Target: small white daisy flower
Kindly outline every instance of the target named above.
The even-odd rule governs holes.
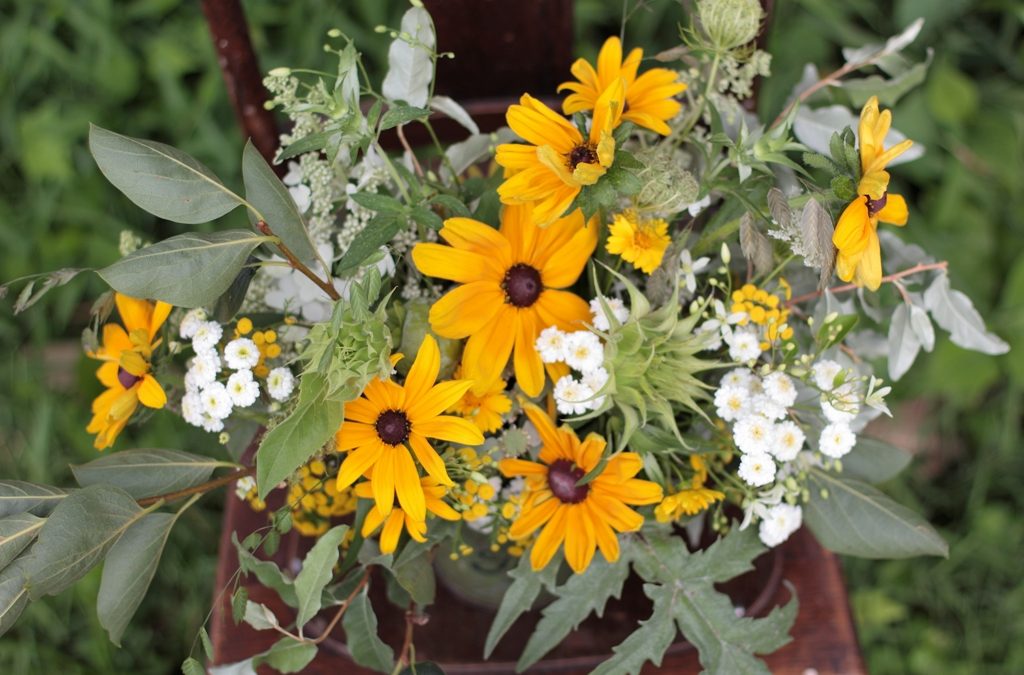
[[[539,333],[535,343],[535,347],[544,363],[555,363],[564,361],[565,355],[566,334],[555,326],[550,326]]]
[[[856,436],[846,423],[833,423],[828,425],[823,429],[819,438],[819,451],[826,456],[839,459],[844,456],[852,450],[856,442]]]
[[[590,400],[593,396],[593,391],[570,375],[565,375],[555,384],[553,393],[558,411],[566,415],[578,415],[587,412],[590,408]]]
[[[235,493],[238,498],[242,500],[245,500],[248,494],[256,485],[255,479],[251,476],[245,476],[236,480]]]
[[[196,354],[200,354],[214,350],[223,335],[223,329],[216,321],[205,321],[200,323],[192,337],[192,346]]]
[[[821,395],[821,407],[824,415],[829,422],[850,424],[856,418],[860,411],[860,398],[859,393],[854,383],[850,382],[842,385],[834,390],[828,395]]]
[[[258,364],[260,356],[259,348],[254,341],[248,338],[238,338],[229,342],[224,349],[224,359],[229,368],[236,370],[247,370],[254,367]]]
[[[611,323],[602,306],[600,298],[596,297],[589,302],[592,315],[593,325],[597,330],[604,331],[608,331],[611,327]],[[629,316],[629,311],[622,300],[618,298],[606,298],[604,300],[615,319],[620,324],[625,323]]]
[[[774,423],[760,415],[752,414],[741,418],[735,425],[733,429],[733,438],[738,449],[742,452],[748,454],[764,454],[768,453],[775,437]]]
[[[293,375],[289,369],[285,367],[278,367],[271,370],[268,375],[266,381],[266,385],[268,393],[274,400],[283,401],[289,397],[294,389],[295,379]]]
[[[786,541],[792,533],[799,529],[802,523],[802,510],[800,506],[781,503],[768,509],[759,526],[759,537],[766,546],[774,547]]]
[[[217,376],[221,370],[221,359],[214,350],[197,354],[191,361],[189,369],[186,375],[186,383],[190,374],[194,382],[198,384],[200,388],[216,380]]]
[[[195,392],[188,392],[182,397],[181,406],[181,411],[183,419],[189,424],[193,426],[199,427],[203,426],[203,405],[197,389]]]
[[[251,370],[239,370],[230,376],[227,383],[226,388],[234,406],[244,408],[253,405],[259,396],[259,385],[253,378]]]
[[[766,453],[755,453],[753,454],[744,454],[741,458],[738,470],[738,476],[749,485],[759,487],[766,485],[774,481],[776,470],[776,465],[772,458]]]
[[[812,373],[816,386],[823,391],[830,391],[833,389],[836,376],[843,370],[842,366],[838,363],[832,360],[825,359],[817,362],[812,366]]]
[[[196,308],[187,312],[180,323],[179,330],[180,338],[189,340],[193,338],[200,325],[206,321],[207,315],[205,311],[201,308]]]
[[[692,258],[691,252],[685,248],[679,255],[680,266],[679,270],[683,278],[684,285],[691,294],[695,292],[696,288],[696,275],[704,270],[710,262],[710,258],[706,257],[698,258],[695,262]]]
[[[599,408],[605,403],[606,395],[597,395],[607,383],[610,376],[607,370],[603,366],[593,370],[585,372],[580,379],[582,384],[591,390],[593,398],[589,403],[590,409],[595,410]]]
[[[741,387],[745,389],[750,389],[755,381],[759,381],[756,375],[748,368],[737,368],[730,371],[723,376],[720,386],[728,386]]]
[[[598,336],[588,331],[577,331],[566,334],[565,343],[565,362],[571,367],[579,371],[586,372],[603,366],[604,359],[604,348]]]
[[[759,337],[753,332],[748,330],[737,330],[726,340],[729,345],[729,355],[738,362],[746,362],[756,360],[761,354],[761,350]]]
[[[771,449],[771,454],[780,461],[786,462],[794,460],[802,448],[806,439],[804,431],[795,422],[787,420],[775,425],[775,437]]]
[[[789,408],[796,402],[797,396],[797,389],[792,379],[787,375],[781,372],[773,372],[763,379],[763,389],[766,395],[775,403],[785,408]]]
[[[750,408],[753,413],[759,414],[771,420],[783,420],[787,415],[787,410],[785,406],[780,405],[764,393],[751,396],[751,401]]]
[[[219,382],[214,382],[203,388],[199,395],[203,413],[217,419],[222,419],[227,417],[231,413],[233,406],[231,399],[225,386]]]
[[[734,421],[747,414],[749,395],[747,388],[733,385],[724,385],[715,392],[714,402],[718,416],[725,421]]]
[[[224,430],[224,426],[223,419],[215,417],[205,412],[202,415],[202,428],[207,431],[213,433],[218,433]]]

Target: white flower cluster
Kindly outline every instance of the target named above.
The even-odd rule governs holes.
[[[823,415],[829,424],[825,426],[820,435],[818,448],[821,453],[835,459],[841,458],[851,451],[856,442],[856,436],[850,426],[861,410],[861,392],[855,381],[844,381],[844,370],[840,364],[831,360],[820,360],[812,366],[812,374],[815,384],[822,392],[820,404]]]
[[[545,364],[564,363],[580,373],[579,378],[571,374],[562,377],[555,384],[553,393],[558,411],[566,415],[577,415],[598,409],[604,404],[605,397],[601,392],[610,377],[604,366],[604,347],[599,337],[590,331],[563,332],[554,325],[542,330],[536,341],[536,349]]]
[[[251,370],[259,363],[260,353],[257,345],[249,338],[237,338],[228,342],[220,354],[217,348],[223,335],[223,329],[217,322],[208,320],[203,309],[192,309],[182,320],[179,330],[180,338],[190,340],[195,354],[185,375],[186,392],[181,403],[182,415],[186,422],[211,432],[221,432],[224,428],[224,421],[235,408],[251,407],[259,398],[260,388]],[[276,401],[288,399],[294,388],[294,377],[287,367],[278,367],[269,372],[267,379],[267,393]],[[225,364],[232,372],[224,382],[217,380]]]
[[[744,517],[740,525],[741,530],[746,529],[756,518],[759,522],[758,534],[763,543],[769,547],[775,547],[787,540],[792,533],[799,529],[802,523],[802,508],[798,505],[787,503],[785,499],[790,491],[782,484],[777,484],[771,488],[762,491],[744,507]]]
[[[728,313],[723,302],[717,299],[710,303],[710,310],[705,315],[706,319],[696,328],[696,332],[707,336],[704,351],[714,351],[720,349],[724,342],[730,346],[730,355],[738,361],[749,361],[757,358],[761,353],[759,340],[755,340],[756,353],[750,358],[740,358],[736,355],[750,355],[754,351],[746,337],[740,339],[739,352],[734,353],[734,331],[733,327],[745,318],[746,314],[741,312]],[[737,331],[745,333],[745,330],[737,329]]]

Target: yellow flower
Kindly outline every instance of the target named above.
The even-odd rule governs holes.
[[[103,327],[102,346],[87,356],[104,361],[96,376],[107,389],[94,400],[92,406],[93,416],[86,430],[97,435],[93,446],[100,450],[110,447],[140,404],[156,409],[162,408],[167,400],[164,390],[151,373],[150,360],[154,349],[161,341],[155,337],[171,311],[171,305],[161,302],[154,303],[115,293],[115,301],[124,326],[110,322]]]
[[[531,565],[534,570],[543,569],[564,541],[565,558],[576,573],[586,571],[598,547],[608,562],[616,562],[620,551],[616,532],[635,531],[641,527],[644,518],[626,505],[657,504],[662,498],[662,488],[654,482],[633,478],[642,468],[642,460],[636,453],[624,452],[612,457],[598,476],[585,485],[577,486],[576,482],[599,463],[606,445],[605,439],[591,433],[582,443],[569,427],[556,428],[552,419],[538,407],[528,403],[524,410],[539,433],[542,444],[539,455],[540,463],[519,459],[503,459],[498,466],[505,476],[524,476],[526,481],[522,510],[509,530],[509,537],[515,540],[525,539],[543,525],[542,531],[531,548]]]
[[[452,485],[443,461],[427,440],[432,438],[475,446],[484,441],[478,427],[462,418],[440,415],[463,395],[473,383],[469,380],[454,380],[435,384],[440,368],[440,354],[436,339],[426,334],[403,385],[379,379],[371,380],[360,398],[345,404],[345,420],[336,433],[335,439],[337,451],[349,451],[338,472],[337,487],[341,491],[372,470],[374,500],[382,518],[391,514],[396,493],[401,507],[413,520],[424,521],[426,513],[425,499],[417,469],[409,449],[429,475],[443,485]]]
[[[528,396],[537,396],[544,386],[544,366],[534,344],[540,332],[552,324],[563,330],[579,330],[591,317],[587,302],[564,289],[576,281],[595,247],[599,231],[595,219],[585,226],[580,210],[543,228],[537,225],[528,206],[505,207],[500,231],[469,218],[448,218],[439,234],[450,244],[418,243],[411,252],[414,263],[422,274],[460,283],[430,307],[429,320],[434,333],[450,339],[468,338],[462,357],[463,375],[479,383],[498,380],[512,354],[517,383]]]
[[[611,165],[614,159],[615,141],[611,132],[619,124],[624,102],[622,78],[615,78],[596,101],[590,130],[586,140],[574,125],[538,100],[524,93],[519,104],[510,106],[506,115],[509,126],[528,144],[502,144],[497,147],[495,161],[504,168],[506,180],[497,190],[503,204],[534,204],[534,220],[546,226],[564,214],[584,186],[595,184]]]
[[[769,349],[771,344],[780,338],[784,340],[791,339],[795,331],[786,323],[791,310],[781,304],[780,297],[752,284],[748,283],[733,292],[731,297],[733,302],[729,313],[743,315],[738,325],[746,325],[751,322],[764,328],[765,341],[761,344],[763,350]],[[791,295],[791,290],[784,279],[780,279],[780,285],[786,295]]]
[[[332,470],[328,469],[328,465],[336,469],[341,459],[334,453],[329,453],[322,459],[316,458],[301,467],[292,481],[287,502],[291,508],[293,524],[300,533],[309,536],[317,536],[329,530],[332,518],[342,517],[355,511],[357,499],[352,489],[339,490]]]
[[[505,395],[506,381],[499,378],[489,382],[477,382],[454,404],[449,408],[448,412],[456,413],[470,420],[484,433],[494,432],[503,425],[502,415],[511,411],[512,401]],[[462,366],[454,374],[455,380],[462,377]]]
[[[858,186],[858,197],[846,207],[840,218],[833,236],[833,242],[837,248],[837,272],[840,278],[874,290],[880,286],[882,275],[881,256],[877,228],[879,221],[903,227],[908,218],[907,204],[902,196],[888,193],[889,174],[885,170],[886,165],[911,147],[912,142],[908,139],[886,150],[883,143],[891,124],[891,111],[879,112],[877,97],[871,97],[862,110],[859,127],[859,139],[862,176]]]
[[[666,121],[676,116],[681,111],[681,104],[673,98],[687,89],[687,85],[678,81],[675,71],[663,68],[654,68],[637,77],[637,71],[643,56],[642,48],[634,48],[623,62],[621,41],[614,36],[607,39],[598,56],[596,69],[582,58],[575,61],[570,70],[578,81],[565,82],[558,86],[558,91],[566,89],[572,92],[563,103],[563,112],[568,115],[578,112],[594,109],[601,94],[619,77],[623,81],[625,102],[622,118],[663,135],[671,133]]]
[[[404,525],[411,538],[419,542],[425,542],[426,526],[425,518],[418,520],[413,518],[401,508],[393,508],[387,515],[375,504],[367,513],[361,533],[365,537],[370,535],[383,524],[383,529],[380,536],[380,551],[385,554],[391,553],[395,550]],[[460,520],[460,515],[442,499],[447,489],[432,477],[422,477],[420,481],[420,488],[424,496],[426,510],[444,519],[452,521]],[[374,498],[375,488],[372,480],[355,485],[354,491],[357,496],[363,498]]]
[[[708,508],[712,504],[725,498],[722,492],[707,488],[699,487],[685,489],[667,496],[654,510],[655,516],[658,522],[670,522],[680,518],[684,515],[695,515]]]
[[[610,228],[610,233],[606,243],[607,252],[620,256],[647,274],[653,273],[658,267],[671,240],[668,234],[668,223],[662,219],[641,219],[636,212],[630,209],[615,216]]]

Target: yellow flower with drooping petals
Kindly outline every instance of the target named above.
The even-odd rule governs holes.
[[[563,103],[563,112],[568,115],[578,112],[594,109],[601,94],[618,78],[623,80],[625,101],[622,118],[662,135],[667,135],[671,132],[666,122],[677,115],[683,106],[674,97],[686,90],[687,84],[678,81],[677,72],[663,68],[654,68],[637,77],[637,71],[643,56],[643,50],[635,47],[623,61],[622,46],[618,37],[613,36],[608,38],[599,52],[596,69],[584,59],[577,59],[571,67],[571,72],[578,81],[571,81],[560,84],[557,91],[568,90],[572,92]]]
[[[166,394],[151,372],[152,353],[161,341],[155,337],[173,308],[165,302],[150,302],[115,293],[115,302],[124,325],[109,323],[103,326],[102,346],[87,355],[105,362],[97,371],[97,377],[107,389],[94,400],[92,406],[93,416],[87,428],[87,432],[97,434],[93,446],[100,450],[110,447],[140,404],[155,409],[163,408],[167,400]]]
[[[877,97],[871,97],[862,110],[858,132],[862,175],[858,185],[858,196],[842,213],[833,236],[833,242],[838,250],[836,265],[839,278],[876,291],[880,285],[882,276],[881,255],[877,229],[879,221],[901,227],[906,224],[908,217],[907,204],[902,196],[888,193],[889,174],[885,169],[888,164],[912,146],[909,138],[885,150],[884,141],[891,125],[891,110],[879,111]]]
[[[510,411],[512,407],[512,400],[504,393],[507,385],[505,380],[499,378],[489,382],[477,382],[447,411],[458,414],[473,422],[483,433],[492,433],[501,427],[503,423],[502,416]],[[454,374],[454,379],[462,378],[462,366]]]
[[[646,274],[651,274],[658,268],[671,241],[668,231],[668,223],[662,219],[642,219],[633,209],[618,214],[614,217],[606,244],[606,250],[610,253],[618,255],[624,260],[631,263]]]
[[[723,492],[704,487],[708,475],[706,463],[700,455],[690,455],[690,463],[695,472],[689,488],[682,489],[678,492],[666,496],[653,511],[658,522],[669,522],[677,520],[685,515],[695,515],[703,511],[713,504],[724,499],[725,495]]]
[[[609,563],[617,562],[620,551],[616,532],[636,531],[643,525],[643,517],[627,505],[657,504],[663,497],[659,484],[635,478],[644,465],[637,453],[623,452],[613,456],[599,475],[585,485],[577,485],[578,480],[595,468],[601,459],[606,443],[602,437],[591,433],[582,443],[573,430],[566,426],[558,428],[547,414],[530,403],[523,408],[539,434],[542,445],[537,462],[520,459],[503,459],[498,467],[506,477],[523,476],[526,482],[522,510],[510,528],[509,537],[515,540],[524,539],[543,526],[531,549],[530,560],[533,570],[543,569],[563,543],[567,562],[576,573],[585,572],[598,548]]]
[[[502,144],[497,147],[495,161],[505,169],[506,179],[497,190],[503,204],[534,204],[533,218],[542,226],[546,226],[564,214],[584,186],[595,184],[613,163],[616,145],[611,131],[619,124],[624,102],[623,80],[617,77],[601,94],[596,102],[589,133],[587,138],[570,122],[527,93],[522,96],[519,105],[510,105],[506,118],[513,131],[525,140],[527,144]]]
[[[431,438],[468,445],[480,445],[484,439],[478,428],[466,419],[440,414],[463,396],[472,384],[472,380],[453,380],[435,384],[440,368],[440,353],[436,340],[426,334],[402,386],[391,380],[374,379],[367,385],[361,397],[344,405],[345,419],[334,437],[337,451],[349,451],[338,472],[337,489],[341,490],[351,485],[362,475],[373,474],[373,498],[382,518],[391,515],[396,494],[403,511],[416,522],[426,518],[426,504],[419,474],[412,453],[427,473],[440,484],[452,485],[443,460],[426,439]]]
[[[592,317],[587,302],[564,289],[576,281],[597,244],[598,230],[596,218],[586,225],[579,209],[542,229],[532,217],[530,206],[508,206],[503,210],[501,230],[468,218],[448,218],[439,234],[449,245],[419,242],[412,250],[413,261],[422,274],[459,283],[429,309],[429,325],[437,335],[452,339],[467,339],[462,358],[463,376],[477,382],[493,382],[499,379],[511,355],[518,384],[529,397],[537,396],[544,387],[544,366],[534,344],[541,331],[552,324],[565,331],[579,330]]]
[[[368,537],[383,524],[379,543],[382,554],[393,553],[396,549],[403,527],[416,542],[424,542],[427,528],[425,519],[417,521],[401,508],[396,507],[385,515],[376,504],[367,513],[361,532],[362,536]],[[446,520],[453,521],[460,520],[460,514],[442,499],[447,491],[445,487],[433,478],[428,476],[420,479],[420,488],[424,496],[425,510]],[[375,489],[372,480],[357,484],[353,490],[358,498],[374,499]]]

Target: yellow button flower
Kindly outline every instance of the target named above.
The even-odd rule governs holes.
[[[628,210],[615,216],[611,225],[606,247],[607,252],[621,256],[623,260],[631,263],[646,274],[651,274],[658,268],[671,241],[668,231],[668,223],[662,219],[641,219],[634,210]]]

